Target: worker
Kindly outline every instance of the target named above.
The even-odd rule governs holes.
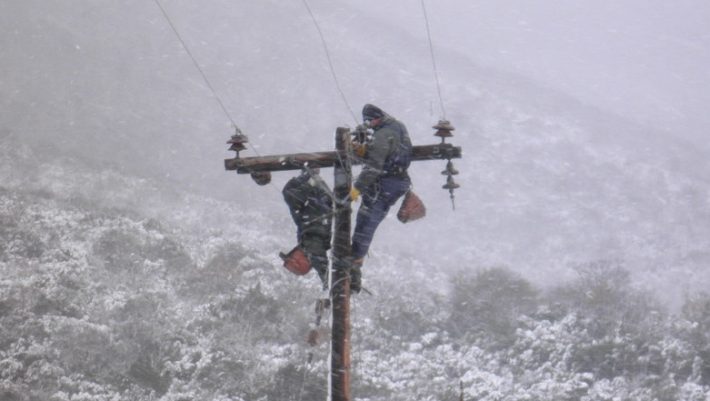
[[[292,217],[297,227],[297,247],[303,251],[310,262],[311,266],[317,273],[324,289],[328,289],[328,261],[327,252],[331,245],[333,208],[332,199],[332,193],[327,185],[320,176],[317,168],[305,168],[300,175],[289,180],[283,189],[282,193],[290,211]]]
[[[407,171],[411,160],[412,144],[405,125],[372,104],[366,104],[362,111],[364,125],[374,131],[364,148],[360,144],[355,151],[363,157],[364,167],[352,187],[350,193],[350,199],[355,202],[362,195],[362,202],[357,213],[356,224],[352,239],[351,270],[351,292],[361,292],[361,268],[377,227],[386,216],[391,206],[411,188],[411,181]]]

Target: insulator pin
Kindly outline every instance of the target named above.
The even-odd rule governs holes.
[[[451,132],[455,129],[448,120],[440,120],[437,124],[432,127],[437,130],[434,135],[441,138],[444,144],[445,139],[454,136]]]
[[[249,142],[248,141],[248,137],[246,135],[242,134],[238,127],[236,128],[236,132],[226,143],[231,145],[229,149],[231,151],[237,151],[237,157],[239,157],[239,152],[246,149],[245,143]]]

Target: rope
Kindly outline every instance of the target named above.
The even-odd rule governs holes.
[[[219,104],[224,113],[230,121],[236,130],[237,126],[221,99],[217,94],[206,75],[187,46],[185,42],[180,35],[177,30],[166,11],[159,0],[154,0],[156,4],[160,9],[166,20],[180,42],[183,48],[191,59],[192,61],[204,80],[206,84]]]
[[[425,22],[428,41],[430,53],[437,89],[440,105],[442,113],[442,119],[446,120],[446,113],[443,100],[440,82],[439,78],[438,69],[436,63],[434,51],[432,41],[428,16],[424,0],[421,0],[421,5]]]
[[[356,125],[358,124],[358,120],[349,103],[341,86],[337,77],[330,53],[323,33],[316,19],[314,14],[307,1],[308,0],[302,0],[317,30],[321,40],[329,66],[330,70],[332,76],[336,87],[345,105],[352,117]]]

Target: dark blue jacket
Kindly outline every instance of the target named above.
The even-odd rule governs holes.
[[[282,193],[285,201],[289,207],[291,215],[298,228],[298,237],[300,242],[304,234],[314,235],[329,239],[331,235],[332,209],[332,201],[328,193],[308,173],[304,173],[289,180],[283,189]]]

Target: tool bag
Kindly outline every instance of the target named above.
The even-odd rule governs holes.
[[[299,275],[304,275],[308,273],[311,269],[311,264],[307,256],[303,250],[300,246],[296,246],[287,254],[280,253],[280,255],[283,260],[283,266],[292,273]]]
[[[403,223],[405,223],[422,218],[426,215],[426,209],[421,199],[410,189],[405,195],[396,217]]]

